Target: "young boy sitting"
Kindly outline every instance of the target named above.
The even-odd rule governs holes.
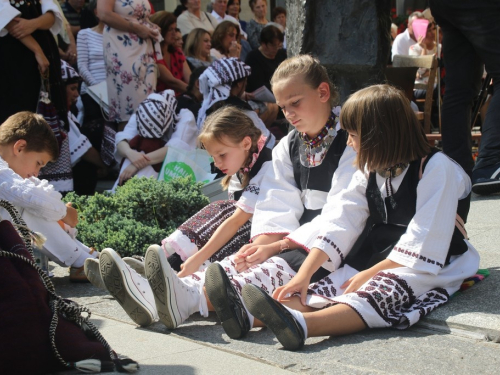
[[[69,229],[74,228],[78,222],[77,210],[71,207],[71,203],[65,204],[61,201],[61,194],[55,190],[46,180],[39,180],[37,177],[41,168],[49,162],[57,159],[59,155],[59,147],[55,135],[42,116],[28,112],[19,112],[6,120],[0,127],[0,199],[8,201],[18,209],[27,225],[33,231],[42,233],[47,239],[40,251],[44,253],[53,261],[62,265],[71,266],[70,273],[70,281],[87,281],[83,269],[85,258],[98,258],[98,252],[89,248],[70,236],[62,227]],[[0,219],[10,219],[10,215],[5,210],[0,209]]]

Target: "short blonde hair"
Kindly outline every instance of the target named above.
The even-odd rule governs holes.
[[[321,83],[324,82],[328,84],[330,89],[330,96],[329,103],[332,108],[338,103],[339,97],[338,92],[329,77],[326,68],[321,64],[319,60],[309,55],[299,55],[287,59],[280,64],[274,73],[271,79],[271,87],[283,80],[295,76],[302,76],[305,83],[312,87],[314,89],[318,88]]]
[[[342,128],[349,132],[353,132],[358,136],[360,144],[356,162],[358,168],[363,170],[366,166],[369,171],[373,171],[388,168],[400,163],[412,162],[429,154],[430,148],[422,127],[403,92],[390,85],[384,84],[371,86],[358,91],[350,96],[343,106],[340,115],[340,121]]]

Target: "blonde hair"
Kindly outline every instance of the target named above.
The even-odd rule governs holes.
[[[210,33],[204,29],[200,28],[195,28],[188,34],[184,48],[184,53],[186,57],[192,57],[200,60],[201,54],[201,50],[204,37],[207,33],[210,37]]]
[[[426,156],[430,151],[430,147],[426,139],[423,129],[403,92],[390,85],[383,84],[368,87],[358,91],[351,95],[343,106],[340,115],[340,121],[342,128],[357,135],[360,143],[356,161],[357,167],[363,170],[366,166],[369,171],[373,171],[388,168],[400,163],[410,162]]]
[[[274,73],[271,79],[271,86],[272,86],[285,79],[295,76],[302,76],[305,83],[312,87],[314,89],[318,88],[321,83],[324,82],[328,84],[330,89],[330,94],[329,103],[332,109],[338,102],[339,98],[338,92],[329,77],[326,68],[321,64],[319,60],[309,55],[299,55],[287,59],[280,64]]]
[[[258,152],[258,142],[262,132],[256,127],[251,119],[241,110],[233,106],[225,106],[210,114],[205,120],[204,125],[198,139],[202,143],[211,141],[215,141],[224,144],[224,137],[227,137],[232,143],[237,144],[241,142],[246,136],[250,137],[252,143],[247,160],[242,167],[243,168],[251,163],[253,153]],[[243,188],[248,186],[250,178],[248,173],[243,173],[242,184]],[[221,183],[224,189],[228,188],[231,176],[225,176]]]
[[[59,147],[58,142],[51,128],[41,115],[26,111],[22,111],[10,116],[4,123],[0,125],[0,146],[13,144],[21,139],[26,141],[26,151],[33,152],[46,152],[51,156],[52,160],[56,160],[59,156]]]

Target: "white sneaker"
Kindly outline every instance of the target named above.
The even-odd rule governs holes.
[[[101,276],[107,289],[122,307],[132,320],[139,325],[146,326],[151,324],[158,319],[153,294],[147,280],[136,272],[126,264],[114,250],[107,248],[102,251],[99,259]]]
[[[144,259],[143,261],[130,257],[124,257],[123,260],[126,264],[142,276],[145,277]]]
[[[200,308],[200,302],[201,290],[200,285],[196,285],[195,281],[189,278],[179,278],[170,266],[164,251],[159,245],[151,245],[148,249],[145,256],[145,264],[146,276],[153,292],[159,319],[168,329],[174,329],[187,319],[193,313],[199,312]]]
[[[100,273],[99,266],[99,259],[91,258],[87,258],[84,263],[84,272],[87,278],[91,284],[101,289],[106,290],[106,287]]]

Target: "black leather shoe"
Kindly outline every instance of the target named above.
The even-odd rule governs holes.
[[[247,313],[238,294],[221,265],[217,263],[213,263],[207,269],[205,279],[205,286],[208,297],[220,320],[223,328],[228,336],[233,339],[238,339],[244,336],[250,329],[250,325]]]
[[[260,288],[252,284],[245,284],[242,290],[242,297],[246,307],[253,316],[261,321],[275,334],[277,339],[283,346],[287,350],[295,351],[303,347],[305,340],[305,336],[304,331],[301,325],[285,307],[279,302],[275,300]]]

